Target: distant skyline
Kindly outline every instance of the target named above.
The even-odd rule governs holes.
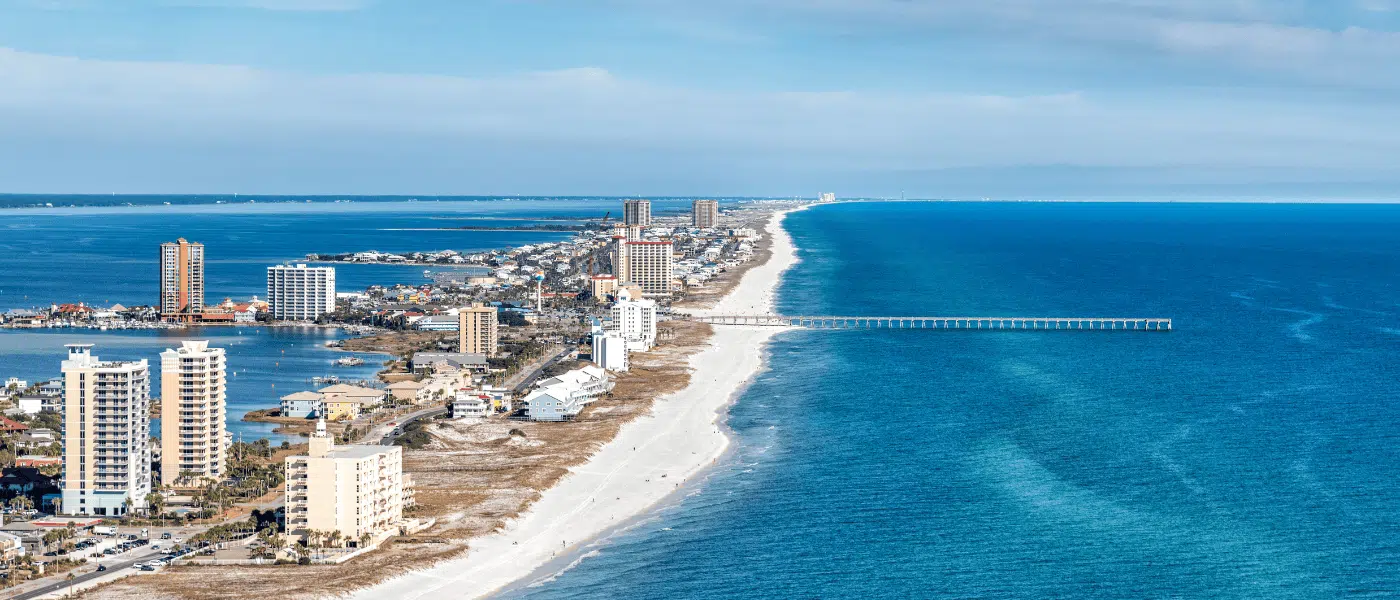
[[[801,195],[1035,198],[1074,197],[1400,198],[1400,0],[475,0],[0,0],[0,193],[88,193],[784,196]]]

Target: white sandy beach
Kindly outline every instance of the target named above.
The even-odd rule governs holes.
[[[389,600],[419,598],[480,598],[520,580],[559,555],[648,510],[722,455],[730,442],[717,424],[719,414],[737,393],[762,367],[764,343],[781,328],[716,327],[710,348],[691,356],[692,380],[685,389],[657,400],[651,413],[624,426],[614,440],[542,495],[529,511],[500,532],[472,542],[470,551],[463,557],[356,592],[352,597],[364,600]],[[785,213],[770,221],[766,231],[773,241],[771,259],[747,272],[736,287],[708,312],[714,314],[762,314],[772,311],[774,296],[782,273],[796,263],[796,250],[782,224]]]

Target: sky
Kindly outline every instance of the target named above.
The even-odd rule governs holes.
[[[1077,197],[1400,198],[1400,0],[0,0],[0,193],[134,193],[811,196],[827,190],[845,196],[1046,198]]]

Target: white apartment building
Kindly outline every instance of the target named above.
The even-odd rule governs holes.
[[[712,228],[717,226],[719,219],[718,200],[694,200],[692,204],[692,226],[698,228]]]
[[[619,239],[615,241],[612,260],[619,285],[634,284],[640,287],[646,296],[661,296],[670,294],[672,281],[674,276],[673,251],[672,241],[630,241]]]
[[[615,303],[610,312],[611,327],[626,343],[629,351],[648,351],[654,346],[657,335],[657,303],[652,299],[631,299],[624,293],[622,298]]]
[[[117,516],[146,508],[146,496],[151,492],[149,398],[149,371],[147,361],[101,361],[92,354],[92,344],[70,344],[62,369],[65,382],[63,475],[61,480],[62,512],[74,515]]]
[[[592,340],[592,359],[595,365],[605,370],[615,372],[626,372],[630,367],[627,344],[625,340],[615,332],[598,330],[594,332]]]
[[[402,472],[402,449],[396,446],[360,445],[336,446],[323,421],[318,422],[316,432],[311,436],[307,455],[287,457],[285,461],[287,498],[286,509],[286,530],[290,536],[304,539],[309,531],[339,532],[349,545],[359,547],[366,541],[373,544],[398,531],[403,522],[404,499],[411,495],[411,485]]]
[[[624,216],[623,225],[646,227],[650,226],[652,222],[651,205],[649,200],[624,200]]]
[[[218,480],[225,473],[226,453],[224,443],[226,428],[226,364],[225,349],[210,348],[207,341],[184,341],[180,348],[169,349],[161,353],[161,482],[170,485],[185,475],[197,481]]]
[[[267,270],[267,291],[269,311],[275,320],[314,320],[320,316],[334,311],[336,295],[335,270],[331,267],[309,267],[305,264],[271,266]]]

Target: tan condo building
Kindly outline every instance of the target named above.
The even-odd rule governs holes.
[[[326,431],[323,419],[309,441],[308,455],[286,457],[286,529],[289,536],[305,539],[309,532],[339,532],[348,545],[357,547],[375,543],[397,531],[404,521],[403,512],[406,500],[411,504],[411,485],[402,473],[402,449],[396,446],[350,445],[337,447]]]
[[[92,354],[92,344],[70,344],[62,369],[65,382],[63,472],[61,483],[62,512],[70,515],[118,516],[147,507],[146,497],[151,491],[149,432],[149,371],[147,361],[101,361]]]
[[[204,266],[205,260],[203,244],[190,242],[181,237],[177,242],[162,243],[160,254],[160,313],[163,319],[192,322],[197,319],[204,309]]]
[[[698,228],[713,228],[718,225],[719,217],[718,200],[695,200],[692,204],[692,226]]]
[[[649,200],[624,200],[624,217],[623,221],[624,225],[631,226],[649,227],[652,223],[651,205]]]
[[[217,480],[224,474],[226,457],[225,441],[226,423],[226,356],[223,348],[208,348],[208,341],[185,341],[180,348],[169,349],[161,353],[161,482],[168,485],[187,478],[189,483]]]
[[[471,307],[459,309],[458,316],[459,352],[470,354],[483,354],[488,357],[496,355],[498,348],[498,331],[497,308],[479,303],[474,303]]]

